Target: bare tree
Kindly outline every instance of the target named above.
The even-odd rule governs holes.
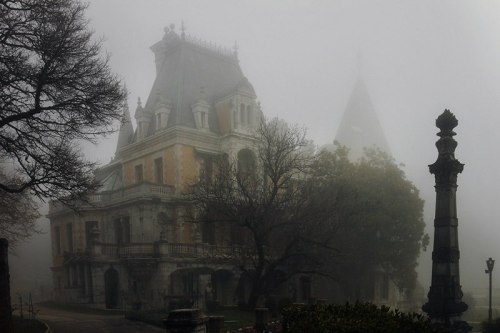
[[[319,273],[322,263],[317,255],[319,251],[332,250],[329,233],[335,231],[335,222],[330,210],[326,208],[321,199],[312,195],[315,188],[308,179],[310,165],[314,157],[306,151],[307,142],[304,130],[297,127],[291,127],[276,119],[269,121],[263,121],[260,127],[255,162],[238,160],[232,161],[222,158],[212,177],[202,177],[201,181],[194,186],[191,198],[197,207],[200,223],[226,224],[240,231],[235,233],[240,237],[232,243],[248,247],[248,251],[241,251],[235,262],[241,270],[250,280],[252,285],[248,302],[249,307],[254,307],[260,296],[266,296],[292,277],[298,274]]]
[[[0,193],[6,198],[11,198],[10,194],[20,193],[22,198],[27,192],[41,199],[57,199],[68,204],[85,192],[95,190],[97,186],[92,175],[95,164],[84,159],[76,144],[80,140],[93,142],[98,136],[112,132],[114,121],[120,118],[120,110],[126,93],[117,77],[111,73],[107,56],[101,55],[101,41],[94,38],[84,14],[87,6],[76,0],[0,0],[0,160],[11,162],[15,169],[15,178],[3,177],[0,181]]]

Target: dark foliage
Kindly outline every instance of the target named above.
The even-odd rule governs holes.
[[[286,308],[283,313],[283,324],[287,333],[301,333],[305,332],[326,333],[334,332],[349,333],[433,333],[445,332],[445,330],[432,326],[429,319],[425,315],[414,313],[405,313],[394,310],[384,306],[380,307],[369,303],[355,303],[357,304],[333,305],[320,305],[294,306]]]
[[[374,274],[381,270],[386,274],[403,290],[410,291],[414,288],[416,280],[415,268],[421,249],[428,245],[428,236],[424,233],[425,224],[423,220],[423,202],[420,198],[418,189],[406,178],[403,170],[387,155],[379,151],[367,151],[366,155],[361,161],[353,162],[347,159],[347,149],[339,146],[335,152],[321,152],[315,162],[313,176],[318,188],[317,195],[333,197],[331,204],[335,203],[338,229],[334,236],[339,253],[333,260],[329,259],[330,275],[343,285],[345,296],[354,298],[361,297],[371,298]],[[351,291],[367,289],[366,295],[356,295]]]

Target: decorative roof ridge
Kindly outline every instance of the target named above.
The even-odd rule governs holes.
[[[236,48],[232,50],[228,48],[223,47],[211,42],[202,39],[188,34],[184,35],[182,40],[188,43],[213,52],[225,57],[228,57],[237,60],[237,50]]]

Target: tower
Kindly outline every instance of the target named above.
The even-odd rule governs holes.
[[[382,128],[365,84],[360,75],[353,88],[336,135],[335,141],[349,148],[349,157],[354,160],[362,157],[364,153],[364,148],[377,148],[387,153],[390,153],[388,145]]]

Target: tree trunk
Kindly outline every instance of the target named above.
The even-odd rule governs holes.
[[[11,332],[12,318],[11,304],[10,293],[10,280],[8,260],[8,241],[2,237],[0,240],[0,332]]]

